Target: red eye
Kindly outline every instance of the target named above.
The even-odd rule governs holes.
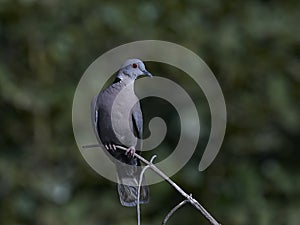
[[[139,66],[135,63],[133,63],[132,66],[133,68],[137,68]]]

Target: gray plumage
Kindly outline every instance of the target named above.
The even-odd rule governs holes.
[[[139,159],[132,156],[136,149],[141,149],[141,141],[143,133],[143,118],[140,104],[134,92],[134,82],[137,77],[141,75],[153,76],[145,69],[143,62],[137,59],[132,59],[126,61],[118,72],[115,82],[102,91],[93,99],[91,111],[92,113],[92,122],[98,137],[109,153],[109,155],[122,162],[132,166],[130,167],[125,167],[118,163],[115,163],[118,175],[118,191],[121,204],[125,206],[136,206],[137,196],[138,183],[141,171],[139,166],[141,165]],[[147,203],[149,200],[149,189],[144,181],[141,188],[140,203]],[[115,149],[115,145],[119,145],[130,149],[127,155],[125,151],[119,149]],[[131,185],[124,185],[125,181],[130,184]],[[129,109],[129,107],[134,106]]]

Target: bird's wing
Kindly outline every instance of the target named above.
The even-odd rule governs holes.
[[[95,135],[96,133],[97,139],[99,139],[99,135],[97,127],[98,127],[99,116],[98,114],[97,103],[96,105],[98,96],[95,96],[92,101],[91,104],[91,116],[92,124],[94,131]]]
[[[140,139],[142,139],[143,133],[143,118],[142,113],[139,102],[137,102],[134,106],[132,111],[133,129],[135,135]]]

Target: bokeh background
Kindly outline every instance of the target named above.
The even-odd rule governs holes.
[[[210,67],[215,74],[224,92],[228,113],[227,131],[221,151],[211,166],[204,172],[198,172],[197,167],[210,130],[210,117],[205,98],[193,81],[176,69],[147,62],[148,69],[155,74],[168,76],[175,80],[187,90],[196,102],[203,127],[197,151],[192,159],[173,179],[202,203],[221,224],[240,225],[300,225],[300,168],[299,164],[300,128],[300,28],[300,2],[296,0],[280,1],[273,0],[231,1],[190,0],[178,1],[132,1],[128,2],[85,0],[0,0],[0,152],[0,225],[109,225],[114,224],[123,225],[136,224],[136,213],[134,208],[124,208],[119,204],[115,184],[104,179],[91,169],[82,157],[75,143],[72,131],[71,114],[73,95],[77,84],[86,68],[99,56],[108,50],[124,43],[146,39],[156,39],[170,41],[185,46],[199,55]],[[183,198],[164,182],[151,186],[151,203],[142,207],[142,224],[160,224],[167,212]],[[164,142],[155,152],[161,158],[166,157],[178,140],[180,126],[176,121],[176,112],[163,101],[152,99],[142,101],[145,117],[162,113],[169,125],[168,134]],[[209,224],[192,206],[185,206],[172,217],[168,224]]]

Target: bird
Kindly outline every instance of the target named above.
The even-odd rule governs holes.
[[[142,146],[141,142],[143,135],[143,117],[140,104],[134,90],[134,83],[137,78],[144,75],[152,78],[152,74],[146,70],[144,63],[138,59],[128,59],[120,68],[117,72],[114,82],[93,98],[91,106],[91,114],[94,130],[109,156],[116,160],[131,166],[126,168],[119,163],[115,163],[116,167],[118,183],[118,192],[121,205],[129,207],[137,206],[138,188],[141,170],[141,163],[139,159],[133,156],[135,153],[139,154]],[[140,192],[139,204],[145,204],[149,202],[149,188],[146,184],[144,177]],[[119,146],[126,147],[127,151],[121,150],[115,146]],[[130,110],[127,108],[133,106]],[[125,116],[127,112],[129,115]]]

